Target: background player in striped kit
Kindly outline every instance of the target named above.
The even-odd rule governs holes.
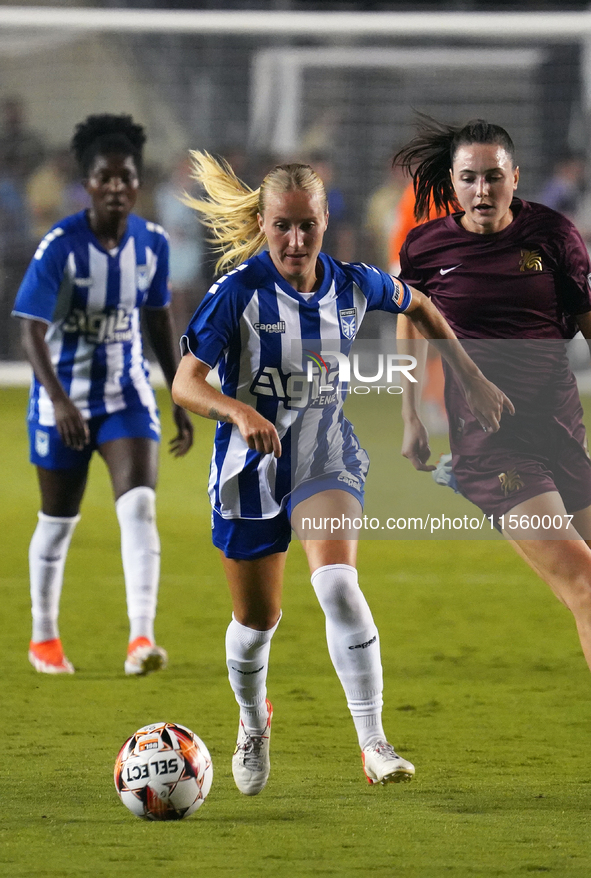
[[[453,473],[460,492],[500,524],[516,550],[573,613],[586,661],[591,668],[591,470],[577,385],[567,359],[565,344],[579,329],[587,340],[591,338],[591,267],[587,250],[575,226],[565,217],[545,206],[515,198],[519,177],[513,141],[503,128],[478,119],[462,127],[447,126],[422,116],[416,137],[394,157],[413,172],[419,217],[429,204],[455,212],[411,230],[401,250],[401,276],[431,297],[483,370],[509,394],[516,407],[515,417],[504,421],[494,439],[482,432],[464,404],[453,377],[447,373],[445,395],[450,427]],[[403,399],[405,430],[403,453],[418,470],[430,470],[428,437],[418,414],[417,384]],[[399,337],[412,341],[418,334],[404,318],[399,321]],[[542,526],[544,519],[554,527]]]
[[[139,310],[143,309],[150,340],[169,387],[172,383],[178,358],[169,306],[167,237],[163,229],[132,214],[141,178],[144,129],[128,116],[92,115],[77,126],[71,144],[91,199],[90,209],[68,217],[53,227],[40,244],[19,289],[13,313],[22,319],[23,345],[34,370],[28,418],[32,462],[37,465],[42,507],[29,552],[33,623],[29,659],[38,672],[71,673],[75,670],[64,654],[58,629],[58,611],[66,556],[79,513],[92,452],[97,449],[109,468],[119,519],[130,631],[125,673],[143,674],[166,665],[166,652],[155,644],[153,628],[159,579],[160,545],[155,519],[155,495],[160,427],[157,408],[142,350]],[[178,432],[169,445],[174,456],[184,455],[192,445],[192,426],[185,411],[175,405],[173,411]]]
[[[173,398],[195,413],[218,421],[210,478],[210,493],[213,509],[213,542],[220,550],[233,602],[233,618],[227,630],[226,649],[229,679],[240,708],[239,733],[233,761],[234,778],[241,793],[255,796],[266,784],[270,768],[269,747],[272,707],[265,694],[270,642],[280,620],[283,572],[293,524],[307,555],[314,589],[325,615],[329,653],[345,692],[358,736],[366,776],[370,783],[410,780],[415,767],[395,753],[382,728],[382,672],[378,632],[356,576],[357,530],[334,539],[305,532],[299,523],[305,516],[360,516],[367,459],[343,413],[337,378],[333,392],[316,394],[296,378],[303,372],[302,349],[306,340],[337,341],[346,355],[366,310],[405,311],[427,336],[453,340],[453,333],[427,299],[373,266],[340,263],[320,252],[328,215],[324,184],[309,165],[280,165],[267,174],[259,190],[251,191],[233,173],[230,167],[205,153],[194,152],[194,177],[204,186],[210,200],[188,200],[197,210],[224,252],[217,269],[237,266],[214,284],[194,316],[183,339],[184,354],[173,386]],[[485,427],[497,430],[503,407],[512,405],[456,346],[449,354]],[[295,436],[299,410],[323,439],[306,447],[304,479],[292,488],[291,463],[297,447]],[[208,372],[218,365],[223,392],[205,383]],[[328,439],[328,453],[323,457],[316,452]],[[270,252],[256,253],[267,243]]]

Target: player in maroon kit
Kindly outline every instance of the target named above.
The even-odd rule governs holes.
[[[512,140],[504,129],[479,119],[457,129],[422,116],[416,137],[394,158],[413,174],[419,217],[431,204],[450,213],[410,231],[401,251],[401,278],[430,297],[486,375],[514,401],[515,416],[503,415],[500,431],[486,435],[473,419],[452,376],[446,375],[446,405],[449,418],[453,473],[461,493],[481,508],[510,538],[517,551],[573,613],[587,663],[591,668],[591,463],[587,454],[581,407],[574,377],[567,363],[565,342],[579,329],[587,339],[591,338],[590,262],[584,243],[572,223],[552,209],[514,197],[519,178]],[[418,470],[430,470],[428,435],[419,418],[419,392],[413,384],[402,398],[405,429],[402,452]],[[417,336],[409,322],[400,316],[398,333],[409,348]]]

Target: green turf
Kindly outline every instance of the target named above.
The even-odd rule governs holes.
[[[57,679],[35,674],[25,660],[29,629],[26,554],[38,504],[33,469],[26,463],[23,390],[0,391],[2,483],[2,747],[0,839],[0,874],[8,876],[246,876],[399,876],[413,878],[546,874],[561,878],[591,875],[591,845],[589,840],[591,687],[570,616],[501,541],[363,542],[360,551],[361,580],[381,631],[386,684],[385,724],[392,741],[418,768],[413,784],[371,789],[364,781],[352,726],[326,651],[321,613],[312,594],[301,549],[294,544],[287,571],[283,620],[274,641],[269,686],[275,709],[271,779],[258,798],[243,798],[234,787],[229,766],[238,716],[225,675],[223,641],[230,607],[215,551],[210,547],[205,484],[212,424],[199,421],[197,445],[189,458],[176,462],[163,455],[158,507],[164,560],[157,637],[170,650],[170,669],[143,680],[123,677],[126,625],[116,519],[103,466],[96,460],[69,559],[62,604],[61,633],[78,674]],[[199,813],[178,824],[147,824],[130,815],[116,798],[111,769],[119,746],[139,725],[164,718],[185,723],[203,737],[212,754],[215,771],[212,792]],[[402,466],[400,480],[420,478]]]

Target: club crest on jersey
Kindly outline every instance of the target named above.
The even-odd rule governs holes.
[[[353,308],[341,310],[339,312],[340,325],[343,335],[348,339],[352,339],[355,337],[357,328],[356,324],[357,314],[357,310],[354,306]]]
[[[543,266],[539,250],[521,250],[520,271],[543,271]]]
[[[136,265],[136,284],[139,291],[144,292],[148,289],[150,281],[149,274],[149,270],[147,265]]]
[[[514,492],[519,490],[524,487],[524,482],[517,472],[515,468],[514,468],[498,475],[499,481],[505,497]]]

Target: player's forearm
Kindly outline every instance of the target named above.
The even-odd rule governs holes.
[[[203,379],[197,379],[192,387],[188,387],[175,379],[172,391],[173,401],[177,404],[197,415],[214,420],[235,423],[236,417],[240,403],[216,390]]]
[[[48,326],[42,321],[23,318],[21,322],[21,340],[26,355],[38,380],[44,387],[51,401],[55,404],[69,398],[56,373],[53,365],[48,347],[45,341],[45,336]]]
[[[427,343],[425,339],[405,315],[399,314],[397,322],[397,353],[414,357],[418,363],[413,372],[416,382],[407,382],[402,397],[402,417],[406,422],[419,417],[420,405],[424,383],[424,379],[427,355]]]
[[[195,372],[192,355],[188,354],[181,362],[172,385],[172,397],[174,402],[191,412],[205,418],[232,423],[236,423],[244,404],[222,393],[208,383],[203,372]]]
[[[171,389],[180,359],[170,308],[158,309],[145,309],[146,326],[148,334],[154,353],[161,368],[167,387]]]

